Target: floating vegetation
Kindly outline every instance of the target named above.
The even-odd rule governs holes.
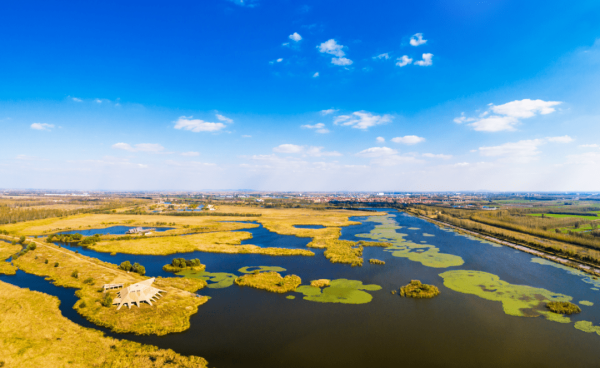
[[[554,301],[546,303],[546,307],[554,313],[571,315],[572,314],[580,313],[581,311],[580,307],[570,302],[557,302]]]
[[[426,237],[435,237],[435,235],[426,233],[421,234]]]
[[[591,289],[591,290],[595,290],[596,291],[600,290],[599,288],[594,288],[596,287],[592,288]]]
[[[317,279],[319,280],[315,280],[311,281],[311,286],[313,287],[322,288],[328,286],[330,286],[330,280],[328,279]]]
[[[483,239],[469,234],[465,234],[461,233],[461,234],[456,233],[456,235],[463,236],[471,240],[479,242],[483,244],[486,244],[491,245],[494,247],[501,248],[502,246],[503,245]]]
[[[301,277],[294,275],[289,275],[282,277],[279,273],[270,271],[271,272],[263,272],[247,274],[235,279],[235,283],[240,286],[247,286],[272,292],[279,293],[284,293],[295,290],[301,283]]]
[[[578,303],[586,306],[593,306],[594,304],[594,303],[590,301],[583,300]]]
[[[285,299],[295,299],[295,296],[291,295],[289,295],[285,297],[287,298]]]
[[[246,273],[267,272],[272,271],[275,272],[282,272],[286,271],[286,269],[281,267],[275,266],[245,266],[247,267],[240,268],[238,271],[242,273]]]
[[[589,333],[594,333],[594,332],[600,335],[600,326],[594,326],[592,322],[588,321],[579,321],[575,323],[574,327],[579,330]]]
[[[296,292],[304,294],[304,299],[311,301],[325,303],[363,304],[372,301],[372,295],[363,290],[373,291],[380,290],[381,286],[373,284],[367,285],[363,285],[361,281],[356,280],[338,279],[330,281],[330,286],[321,289],[321,288],[305,285],[297,288]]]
[[[400,288],[400,296],[406,297],[419,298],[432,298],[440,294],[439,289],[433,285],[423,284],[418,280],[411,280],[410,284],[404,286]]]
[[[408,230],[420,230],[420,228],[414,227],[409,227]]]
[[[381,265],[385,265],[385,261],[380,260],[376,259],[371,259],[370,258],[369,263],[374,264]]]
[[[181,276],[188,278],[194,278],[201,279],[207,282],[207,287],[215,289],[225,288],[233,285],[235,279],[237,275],[229,273],[219,272],[213,273],[204,271],[200,272],[192,270],[184,270],[175,274]]]
[[[445,286],[455,291],[467,294],[476,295],[484,299],[501,302],[505,313],[509,315],[524,317],[536,317],[542,314],[546,319],[562,323],[566,323],[571,322],[569,318],[549,311],[546,307],[546,303],[554,301],[571,301],[572,297],[562,294],[554,293],[545,289],[532,287],[524,285],[514,285],[502,280],[496,275],[480,271],[457,270],[455,271],[449,271],[439,274],[444,280]]]
[[[547,260],[542,258],[535,257],[531,259],[531,262],[550,266],[564,270],[573,275],[581,277],[583,282],[590,284],[597,288],[600,287],[600,280],[599,280],[580,270]],[[591,290],[599,290],[593,288]]]
[[[376,225],[374,229],[368,234],[359,234],[356,236],[391,243],[392,245],[383,250],[391,252],[393,256],[398,257],[407,258],[412,261],[419,262],[428,267],[443,268],[464,265],[464,260],[458,256],[439,252],[439,248],[429,244],[420,244],[404,240],[405,234],[397,233],[396,230],[400,228],[393,219],[390,215],[387,216],[371,216],[368,221],[378,222],[382,225]]]

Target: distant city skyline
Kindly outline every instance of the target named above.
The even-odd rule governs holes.
[[[269,191],[520,191],[597,191],[600,174],[600,6],[597,1],[531,1],[416,3],[381,1],[363,6],[342,1],[306,2],[217,0],[209,2],[149,3],[137,5],[109,2],[101,4],[28,2],[3,5],[0,14],[3,56],[0,61],[0,127],[3,139],[0,148],[0,188],[12,188],[141,191],[165,190],[195,191],[240,188]]]

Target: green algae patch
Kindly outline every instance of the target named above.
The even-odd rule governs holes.
[[[464,261],[461,257],[450,254],[440,253],[439,248],[429,244],[420,244],[408,241],[403,238],[408,235],[396,232],[401,227],[397,225],[392,216],[384,216],[370,217],[369,221],[380,223],[369,234],[358,234],[357,237],[369,238],[378,241],[390,243],[392,245],[383,250],[391,252],[393,256],[397,257],[408,258],[409,260],[421,263],[425,266],[436,268],[445,268],[463,265]]]
[[[285,299],[295,299],[295,296],[291,295],[289,295],[285,297],[287,298]]]
[[[311,301],[325,303],[361,304],[369,303],[372,299],[372,295],[364,290],[371,291],[381,290],[381,286],[373,284],[365,285],[359,280],[336,279],[330,281],[330,286],[322,288],[304,285],[297,288],[296,292],[304,294],[304,299]]]
[[[541,315],[550,320],[562,323],[569,323],[570,319],[562,315],[554,313],[546,309],[546,303],[557,301],[567,302],[572,300],[572,297],[562,294],[554,293],[545,289],[532,287],[524,285],[514,285],[507,282],[503,281],[496,275],[480,271],[457,270],[444,272],[439,275],[444,279],[444,285],[450,289],[462,293],[475,295],[488,300],[501,302],[505,313],[512,316],[529,317],[536,317]]]
[[[587,306],[593,306],[594,304],[594,303],[590,301],[583,300],[579,302],[579,304]]]
[[[247,267],[240,268],[238,271],[242,273],[246,273],[265,272],[282,272],[286,271],[286,269],[281,267],[275,266],[245,266]]]
[[[553,301],[547,303],[546,306],[548,309],[555,313],[561,314],[565,314],[569,315],[573,314],[580,313],[581,311],[580,307],[570,302],[559,302]]]
[[[600,289],[596,288],[591,288],[591,290],[595,290],[596,291],[600,290]]]
[[[426,233],[421,234],[426,237],[435,237],[435,235]]]
[[[542,258],[535,257],[531,259],[531,262],[536,263],[541,265],[545,265],[550,266],[564,270],[570,274],[576,276],[581,277],[583,282],[593,285],[595,287],[591,290],[597,290],[600,286],[600,280],[592,278],[590,275],[580,270],[570,267]]]
[[[176,273],[176,275],[185,277],[190,278],[196,278],[201,279],[207,282],[207,287],[216,289],[225,288],[233,285],[235,278],[236,280],[237,275],[229,273],[218,272],[214,273],[210,272],[200,272],[192,270],[185,270],[180,272]]]
[[[400,288],[400,296],[406,297],[419,298],[432,298],[440,294],[439,289],[433,285],[423,284],[418,280],[412,280],[409,284],[404,286]]]
[[[592,322],[588,321],[579,321],[575,323],[574,327],[579,330],[583,331],[587,333],[595,333],[599,335],[600,335],[600,326],[594,326]]]

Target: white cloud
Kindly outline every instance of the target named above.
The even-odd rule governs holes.
[[[344,126],[352,126],[353,128],[365,130],[373,126],[379,125],[391,122],[392,116],[387,114],[383,115],[374,115],[371,113],[364,111],[358,111],[348,115],[343,115],[337,116],[334,120],[334,124],[340,124]]]
[[[339,58],[332,58],[331,63],[332,61],[332,64],[340,66],[345,66],[353,64],[353,61],[347,58],[341,57]]]
[[[585,145],[580,145],[577,147],[584,148],[600,148],[600,146],[597,144],[583,144]]]
[[[306,151],[307,156],[320,157],[324,156],[333,157],[342,156],[342,154],[336,151],[326,152],[322,151],[323,147],[317,147],[311,146],[313,147],[309,147]]]
[[[202,120],[198,119],[192,119],[193,117],[180,116],[175,123],[174,129],[181,129],[190,131],[195,132],[215,132],[223,129],[227,126],[222,123],[206,122]]]
[[[242,135],[243,138],[250,138],[253,136],[249,135]]]
[[[554,101],[549,101],[525,99],[523,100],[518,100],[497,106],[491,105],[490,110],[496,114],[519,118],[529,118],[535,116],[536,113],[543,115],[549,114],[555,111],[554,106],[558,105],[562,102]]]
[[[421,55],[423,59],[418,61],[414,62],[415,65],[422,66],[431,66],[432,64],[432,60],[433,54],[429,53],[425,53]]]
[[[383,59],[388,60],[390,58],[389,53],[383,53],[373,57],[373,59]]]
[[[14,157],[18,160],[26,160],[28,161],[35,160],[38,159],[34,156],[32,156],[21,154]]]
[[[439,159],[441,159],[445,160],[450,159],[453,157],[452,155],[440,154],[425,153],[421,155],[423,156],[423,157]]]
[[[137,164],[138,167],[143,168],[147,168],[150,166],[143,164]]]
[[[281,63],[283,60],[283,58],[278,58],[278,59],[271,61],[269,61],[269,64]]]
[[[301,153],[304,149],[304,147],[302,146],[291,144],[283,144],[273,148],[274,153],[275,152],[282,153]]]
[[[301,128],[308,129],[315,129],[317,133],[325,134],[330,132],[329,130],[325,128],[325,124],[321,123],[318,123],[313,125],[305,124],[307,125],[302,125]]]
[[[321,109],[320,114],[324,116],[334,113],[338,111],[337,109],[324,109],[326,110],[322,110]]]
[[[536,160],[541,152],[539,151],[539,147],[547,143],[569,143],[573,141],[572,137],[566,136],[560,137],[549,137],[542,139],[523,140],[516,142],[510,142],[497,146],[483,147],[479,147],[479,151],[480,155],[488,157],[498,157],[503,161],[522,163],[528,163]]]
[[[414,62],[412,61],[414,60],[406,55],[401,56],[403,57],[397,58],[396,66],[403,67]]]
[[[378,143],[383,143],[385,142],[385,138],[381,137],[377,137],[376,140]]]
[[[135,150],[132,146],[126,143],[120,142],[122,143],[117,143],[112,146],[112,148],[125,150],[128,151],[134,152]]]
[[[199,152],[195,152],[192,151],[188,152],[183,152],[182,151],[181,156],[185,156],[190,157],[198,156],[200,155]]]
[[[553,137],[548,137],[547,140],[548,142],[559,143],[569,143],[573,142],[574,139],[571,137],[567,135],[563,136]]]
[[[359,152],[355,155],[362,157],[366,157],[370,158],[394,155],[398,153],[398,151],[394,149],[386,147],[372,147]]]
[[[131,144],[120,142],[122,143],[116,143],[111,148],[124,150],[132,152],[140,152],[159,153],[163,153],[164,149],[163,145],[158,144],[146,143],[137,144],[134,146],[129,145]]]
[[[77,97],[72,97],[72,101],[77,102],[82,102],[82,99],[76,98]]]
[[[226,123],[230,123],[229,124],[233,123],[233,120],[224,116],[220,114],[216,114],[217,119]]]
[[[295,32],[291,35],[289,35],[289,39],[294,41],[297,42],[301,40],[302,40],[301,34],[300,36],[297,32]]]
[[[488,110],[479,115],[479,118],[466,118],[463,112],[460,117],[455,118],[453,122],[460,123],[469,122],[471,127],[477,131],[495,132],[504,131],[514,131],[522,119],[534,117],[536,114],[545,115],[549,114],[555,111],[554,107],[562,103],[558,101],[549,101],[525,99],[523,100],[517,100],[501,105],[497,105],[490,104]]]
[[[397,143],[409,145],[412,145],[420,143],[426,140],[424,138],[413,135],[407,135],[409,136],[400,137],[396,137],[391,139],[392,142]]]
[[[587,152],[587,153],[572,155],[567,155],[567,164],[576,165],[586,165],[586,168],[592,165],[600,165],[600,153],[596,152]]]
[[[428,41],[423,39],[423,34],[421,33],[417,33],[411,37],[410,41],[410,45],[414,46],[418,46],[426,43]]]
[[[93,101],[97,103],[100,104],[102,103],[102,100],[97,98],[98,99],[96,99]]]
[[[256,6],[257,1],[255,0],[228,0],[231,2],[237,5],[242,6],[251,7],[251,8]]]
[[[53,128],[56,127],[52,124],[42,123],[34,123],[30,125],[30,128],[36,130],[44,130],[49,131]]]
[[[319,77],[319,72],[315,72],[312,77],[315,78]]]
[[[344,45],[337,44],[336,40],[335,39],[331,39],[325,42],[324,42],[318,46],[317,47],[321,53],[325,53],[333,55],[337,57],[341,57],[345,56],[345,52],[343,50]]]

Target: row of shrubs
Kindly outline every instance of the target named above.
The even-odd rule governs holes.
[[[141,275],[145,275],[145,267],[136,262],[132,265],[129,261],[124,261],[126,262],[121,263],[119,267],[120,270],[135,272]]]

